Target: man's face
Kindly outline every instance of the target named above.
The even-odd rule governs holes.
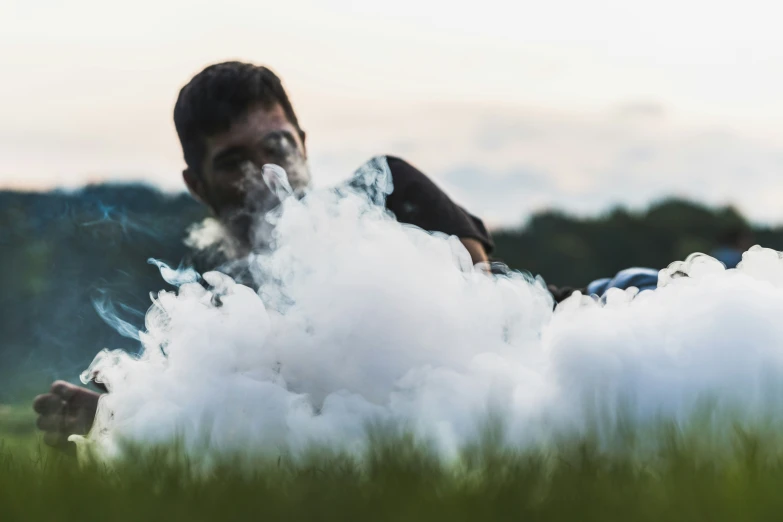
[[[261,175],[263,165],[272,163],[283,167],[286,171],[289,183],[296,193],[303,191],[309,183],[310,175],[306,160],[306,151],[303,139],[296,127],[289,121],[280,104],[268,109],[258,106],[249,109],[244,117],[236,121],[227,131],[207,138],[206,149],[200,173],[185,170],[184,179],[193,193],[213,210],[217,216],[239,236],[247,236],[252,219],[276,206],[277,199],[264,182]]]

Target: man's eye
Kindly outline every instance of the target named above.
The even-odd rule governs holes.
[[[295,147],[295,141],[293,135],[287,131],[277,131],[267,134],[261,143],[262,148],[266,154],[279,154],[290,150]]]

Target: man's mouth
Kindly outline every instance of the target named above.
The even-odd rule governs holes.
[[[237,185],[238,194],[242,194],[241,201],[234,204],[225,206],[220,213],[220,218],[233,237],[248,248],[263,248],[270,242],[273,225],[267,220],[267,215],[279,206],[282,200],[291,195],[301,195],[308,184],[300,184],[302,190],[298,192],[291,186],[287,172],[283,165],[267,164],[260,168],[254,162],[246,161],[240,167],[243,174],[241,181]]]

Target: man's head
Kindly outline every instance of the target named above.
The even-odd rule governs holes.
[[[260,176],[262,166],[267,163],[278,164],[286,170],[290,184],[295,191],[301,191],[309,184],[310,176],[306,160],[305,134],[300,127],[292,106],[279,78],[267,68],[241,62],[225,62],[207,67],[181,89],[174,110],[174,119],[187,166],[182,175],[192,194],[205,204],[239,235],[246,234],[251,213],[265,210],[274,196],[267,190]]]

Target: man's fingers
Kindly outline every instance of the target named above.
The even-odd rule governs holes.
[[[81,435],[86,435],[92,424],[92,419],[90,419],[89,425],[83,417],[66,415],[64,419],[64,423],[61,430],[68,435],[74,434]]]
[[[72,434],[85,435],[89,429],[89,425],[84,419],[76,416],[59,413],[53,414],[41,415],[37,418],[36,423],[38,429],[47,432],[56,432],[67,437]]]
[[[43,415],[39,416],[36,422],[38,429],[45,431],[61,431],[65,426],[65,420],[63,415],[57,414],[52,415]]]
[[[64,407],[64,403],[60,396],[50,393],[36,396],[33,402],[33,408],[35,412],[44,415],[61,412]]]
[[[56,395],[62,398],[63,400],[68,401],[78,392],[79,388],[67,382],[60,380],[53,382],[51,389],[51,393]]]

